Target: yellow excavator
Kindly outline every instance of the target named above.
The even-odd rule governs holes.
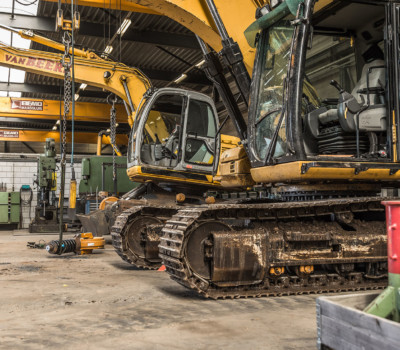
[[[184,207],[164,223],[172,211],[168,204],[151,203],[130,208],[118,217],[112,233],[117,237],[142,237],[141,245],[126,248],[140,253],[136,261],[144,261],[154,236],[154,251],[161,230],[160,256],[171,278],[207,297],[215,298],[265,296],[372,289],[385,286],[387,274],[384,210],[380,203],[383,198],[398,197],[400,164],[398,160],[399,104],[398,34],[400,1],[329,1],[299,0],[273,1],[262,4],[255,12],[256,20],[243,32],[248,44],[256,50],[252,76],[245,74],[243,59],[229,61],[229,52],[240,58],[240,46],[235,46],[224,25],[223,14],[212,0],[207,0],[208,13],[220,35],[222,46],[221,55],[231,67],[241,94],[249,103],[247,124],[234,102],[228,99],[230,87],[219,82],[218,62],[213,61],[213,52],[204,46],[208,73],[222,92],[221,96],[233,120],[241,140],[241,146],[222,152],[218,179],[229,191],[214,191],[213,198],[221,197],[226,202]],[[156,147],[156,143],[148,142],[144,131],[150,119],[139,118],[132,132],[128,174],[134,179],[141,176],[140,170],[156,161],[148,156],[148,148]],[[189,2],[165,1],[146,1],[147,8],[162,9],[161,2],[191,12]],[[183,135],[187,142],[204,142],[205,129],[196,127],[196,132],[187,129]],[[184,149],[180,159],[188,160]],[[158,169],[158,175],[162,178],[164,169]],[[197,2],[192,8],[195,15]]]
[[[242,146],[225,151],[221,156],[219,181],[227,188],[242,187],[240,191],[214,193],[215,197],[222,196],[226,202],[182,209],[162,226],[160,254],[170,276],[179,283],[207,297],[216,298],[252,297],[371,289],[383,287],[386,283],[387,260],[383,198],[398,197],[400,166],[398,155],[399,143],[399,19],[400,1],[350,1],[280,0],[269,2],[257,10],[257,19],[244,32],[244,36],[256,52],[250,88],[247,127],[239,133]]]
[[[227,191],[215,186],[207,204],[202,206],[199,197],[177,196],[176,201],[160,190],[141,200],[119,201],[117,210],[125,210],[118,216],[112,231],[114,247],[124,259],[139,266],[153,268],[160,264],[157,245],[161,234],[160,257],[173,279],[207,297],[217,298],[312,293],[380,288],[386,284],[386,242],[382,198],[397,196],[400,165],[398,161],[399,82],[398,61],[398,11],[400,3],[393,1],[325,1],[303,0],[273,1],[260,5],[255,14],[258,18],[244,33],[248,46],[254,47],[255,56],[254,65],[245,64],[240,46],[229,36],[224,17],[212,0],[207,0],[207,18],[212,18],[222,43],[219,47],[203,38],[207,73],[216,85],[238,132],[242,145],[222,152],[219,172],[212,180],[209,176],[219,163],[219,130],[213,125],[209,106],[200,98],[194,104],[188,95],[159,95],[160,101],[140,103],[131,132],[128,159],[128,173],[132,180],[168,184],[162,189],[176,194],[184,183],[192,187],[213,181],[224,185]],[[249,102],[247,124],[240,110],[213,51],[222,48],[221,56],[235,78],[243,100]],[[160,116],[154,113],[162,111],[161,119],[171,126],[168,138],[161,139],[155,123]],[[149,1],[145,6],[158,6],[162,1]],[[189,7],[196,2],[181,1],[180,5]],[[253,67],[251,82],[248,67]]]
[[[144,184],[124,196],[108,210],[98,212],[94,215],[86,217],[81,215],[80,219],[87,231],[109,232],[107,228],[113,224],[116,216],[125,209],[145,203],[170,203],[171,213],[169,217],[156,214],[154,220],[170,218],[181,206],[191,203],[204,203],[203,193],[208,189],[221,187],[220,182],[213,179],[213,174],[218,171],[217,164],[221,151],[237,146],[238,138],[218,133],[219,121],[216,109],[211,98],[201,93],[174,88],[154,89],[149,80],[140,70],[100,57],[91,51],[74,49],[75,81],[107,90],[122,98],[128,109],[128,121],[132,128],[128,150],[129,157],[135,157],[135,144],[144,142],[141,153],[141,165],[132,168],[128,174],[131,179]],[[43,51],[19,49],[0,43],[0,65],[62,79],[64,75],[64,69],[61,63],[62,55]],[[26,38],[59,50],[64,50],[64,45],[28,31],[1,26]],[[161,264],[157,248],[158,240],[153,250],[154,234],[150,243],[145,247],[146,257],[141,265],[138,261],[136,265],[154,268]],[[120,241],[125,247],[143,245],[143,237],[126,235],[113,241],[117,249]],[[136,251],[122,248],[118,251],[125,260],[132,261],[136,258]],[[184,137],[190,132],[198,135],[191,138]],[[143,121],[147,121],[139,133],[138,128]],[[140,231],[140,225],[136,222],[134,226]],[[186,155],[182,158],[183,149]]]
[[[107,208],[92,215],[80,218],[89,231],[96,231],[100,227],[109,227],[119,213],[112,231],[113,245],[123,259],[135,265],[150,268],[158,268],[161,263],[158,253],[159,237],[162,225],[183,206],[204,203],[203,193],[208,189],[221,188],[220,180],[212,175],[218,174],[219,154],[226,149],[236,147],[238,138],[221,134],[216,111],[211,99],[195,92],[169,88],[157,90],[151,88],[149,81],[139,70],[130,71],[126,66],[103,59],[89,50],[75,50],[75,80],[114,92],[124,100],[130,109],[129,118],[132,129],[128,151],[130,161],[128,175],[134,181],[144,183]],[[179,9],[173,1],[158,2],[157,8],[159,13],[177,19],[198,35],[200,44],[207,59],[207,75],[215,82],[229,113],[237,115],[234,119],[236,130],[240,133],[246,126],[237,104],[237,98],[230,89],[217,55],[212,49],[219,50],[222,46],[219,33],[214,23],[207,14],[209,5],[199,1],[182,3]],[[255,51],[240,34],[252,20],[250,15],[256,8],[256,2],[248,0],[224,6],[224,14],[233,13],[228,18],[233,35],[224,41],[223,59],[232,70],[232,75],[237,82],[241,99],[246,105],[248,99],[249,77]],[[16,59],[9,55],[2,59],[0,47],[0,60],[6,65],[56,77],[62,77],[62,69],[55,56],[32,51],[28,54],[39,60],[35,63],[30,60],[28,66],[24,60]],[[36,35],[30,31],[17,31],[21,36],[59,50],[65,49],[60,44]],[[41,63],[41,59],[53,59],[52,63]],[[191,11],[193,5],[197,11],[194,15]],[[150,1],[146,6],[154,6]],[[146,204],[146,210],[140,210]],[[85,70],[90,65],[91,71]],[[216,200],[211,196],[210,201]]]

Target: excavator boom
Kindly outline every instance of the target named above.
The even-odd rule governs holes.
[[[78,0],[73,2],[79,5],[86,6],[114,8],[119,10],[137,12],[144,12],[162,15],[169,17],[187,28],[197,35],[208,45],[218,52],[222,49],[221,37],[206,1],[200,0],[153,0],[149,1],[137,0],[110,0],[105,6],[103,0]],[[225,27],[228,33],[239,46],[243,55],[245,65],[249,74],[251,74],[255,55],[255,51],[247,42],[243,34],[244,30],[254,21],[256,10],[259,5],[266,3],[266,1],[242,0],[229,1],[221,0],[214,1]],[[47,0],[46,1],[55,2],[58,0]]]
[[[129,117],[128,122],[132,127],[134,118],[133,113],[136,109],[145,93],[152,85],[148,78],[138,69],[129,67],[120,63],[96,58],[95,59],[80,57],[75,57],[74,62],[76,82],[83,83],[110,91],[124,100],[127,104],[131,106],[132,113]],[[0,43],[0,65],[60,79],[64,79],[64,69],[61,62],[62,58],[61,54],[52,53],[34,50],[28,50],[18,49],[11,46]]]

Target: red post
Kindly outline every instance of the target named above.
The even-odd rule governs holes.
[[[386,222],[388,242],[388,272],[394,274],[400,274],[400,200],[396,201],[383,201],[382,203],[386,208]]]

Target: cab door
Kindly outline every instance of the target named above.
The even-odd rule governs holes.
[[[213,176],[214,164],[218,162],[220,149],[220,139],[217,135],[218,122],[216,110],[211,99],[203,94],[180,89],[164,88],[156,91],[147,101],[136,117],[134,127],[131,134],[130,156],[128,158],[128,175],[132,181],[145,181],[150,180],[180,182],[194,181],[199,184],[209,185],[213,183]]]
[[[218,121],[215,107],[211,99],[203,95],[188,92],[188,98],[186,110],[184,130],[182,140],[182,165],[183,169],[190,169],[202,172],[212,172],[214,163],[219,161],[219,150],[220,136],[217,137]]]
[[[397,162],[399,161],[399,134],[400,92],[399,83],[400,85],[400,73],[399,69],[400,55],[400,2],[387,4],[387,10],[386,19],[387,17],[386,34],[387,39],[386,44],[386,50],[388,53],[387,65],[388,67],[387,71],[389,82],[389,107],[391,111],[388,126],[392,132],[388,132],[388,148],[391,152],[391,157],[392,161]]]

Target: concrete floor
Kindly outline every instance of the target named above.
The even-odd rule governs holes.
[[[172,281],[165,272],[138,270],[122,261],[108,244],[105,249],[90,256],[50,256],[46,251],[26,248],[26,241],[51,240],[56,236],[32,236],[0,230],[0,349],[7,349],[277,349],[316,349],[316,337],[315,296],[304,296],[273,298],[213,301],[202,298]]]

